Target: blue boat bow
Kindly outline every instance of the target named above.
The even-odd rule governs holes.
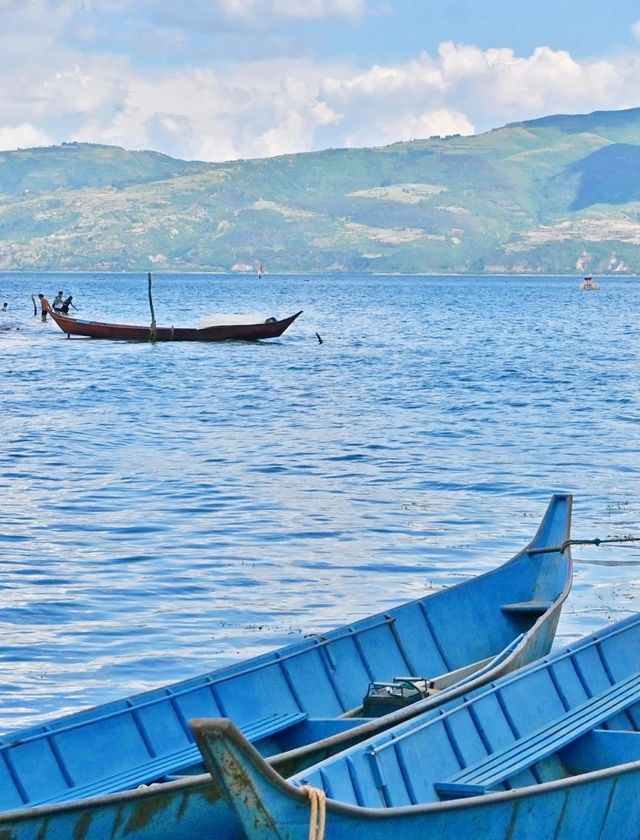
[[[572,499],[567,494],[554,496],[532,542],[505,564],[468,581],[264,655],[186,680],[6,735],[0,742],[0,837],[23,840],[81,836],[85,840],[190,840],[195,836],[231,837],[238,826],[234,815],[207,774],[188,722],[197,717],[227,717],[281,773],[289,774],[387,728],[452,699],[549,652],[562,605],[571,587],[570,530]],[[381,718],[362,718],[362,699],[370,682],[388,682],[405,673],[429,683],[426,697]]]

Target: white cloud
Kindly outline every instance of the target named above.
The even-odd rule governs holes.
[[[76,65],[67,69],[56,70],[49,78],[44,79],[37,90],[43,102],[65,114],[86,114],[98,112],[109,113],[112,106],[122,100],[125,88],[120,80],[105,68],[84,68]]]
[[[5,150],[13,150],[21,148],[30,148],[38,146],[47,146],[52,144],[52,140],[47,134],[31,124],[23,123],[23,124],[12,126],[6,125],[0,127],[0,149]]]
[[[365,0],[222,0],[222,11],[233,18],[246,19],[258,19],[266,17],[275,17],[305,20],[318,20],[323,18],[338,17],[357,18],[365,13]]]
[[[442,69],[448,91],[464,108],[485,113],[485,120],[495,114],[504,122],[525,119],[562,110],[575,111],[623,107],[630,97],[637,98],[640,93],[637,71],[640,64],[640,57],[580,63],[564,50],[555,51],[547,47],[537,47],[529,57],[516,57],[511,49],[481,51],[478,47],[457,46],[449,42],[441,45],[439,51]]]
[[[640,20],[631,25],[631,30],[632,34],[636,40],[640,41]]]
[[[640,53],[629,53],[595,61],[580,60],[568,52],[543,46],[522,57],[509,48],[483,49],[470,44],[442,43],[435,54],[422,53],[407,61],[363,67],[319,60],[298,47],[299,56],[259,52],[265,60],[256,60],[256,38],[250,27],[262,25],[269,37],[280,28],[271,25],[275,19],[303,22],[332,17],[352,23],[375,9],[364,0],[191,0],[183,22],[177,7],[154,0],[140,0],[134,31],[129,0],[0,0],[3,24],[0,34],[0,113],[6,128],[0,134],[0,146],[37,144],[72,140],[111,143],[129,148],[152,148],[178,157],[212,160],[263,156],[341,146],[379,145],[405,139],[481,131],[510,122],[561,112],[580,112],[636,106],[640,101]],[[251,59],[224,59],[204,40],[186,63],[177,57],[199,27],[234,38],[243,31]],[[101,14],[122,20],[123,40],[106,51]],[[126,40],[150,22],[162,22],[164,36],[133,48]],[[173,42],[182,46],[173,53],[162,48]],[[640,20],[632,29],[640,40]],[[147,27],[154,38],[159,30]]]
[[[133,148],[153,148],[181,157],[212,160],[267,156],[313,148],[315,128],[336,123],[341,116],[317,96],[319,81],[313,65],[297,62],[254,62],[250,68],[230,68],[223,74],[203,70],[170,74],[161,79],[150,79],[141,75],[131,76],[120,107],[106,121],[100,108],[73,135],[73,140],[101,142]]]
[[[456,134],[470,135],[475,133],[474,126],[462,112],[449,108],[437,108],[420,114],[400,113],[393,117],[379,116],[374,125],[353,125],[345,140],[345,145],[349,147],[358,147],[370,145],[387,145],[395,142],[434,137],[444,137]]]
[[[339,125],[349,145],[364,145],[390,142],[394,140],[455,133],[466,134],[512,122],[559,112],[574,112],[631,107],[640,101],[640,55],[622,56],[616,59],[580,62],[565,51],[539,47],[526,57],[519,57],[509,48],[482,50],[474,45],[441,44],[436,58],[423,53],[417,59],[397,65],[375,66],[366,71],[330,77],[323,83],[321,93],[328,105],[344,114]]]
[[[494,111],[514,106],[518,113],[525,115],[533,109],[544,108],[548,103],[562,100],[580,103],[617,95],[624,84],[628,84],[633,78],[639,59],[632,63],[604,61],[581,64],[564,51],[554,51],[546,47],[537,48],[528,58],[516,57],[511,49],[490,49],[483,52],[479,47],[441,43],[436,60],[423,53],[418,59],[396,66],[374,66],[370,70],[347,77],[327,79],[322,88],[328,100],[339,102],[342,107],[357,100],[385,101],[420,100],[425,104],[453,107],[462,102],[478,111],[487,108]]]
[[[444,137],[455,134],[470,135],[475,133],[474,126],[463,113],[451,108],[439,108],[416,115],[408,115],[398,121],[389,123],[385,126],[390,139],[386,142],[393,142],[392,138],[400,140],[407,140],[435,136]]]
[[[445,81],[441,69],[424,53],[419,59],[395,66],[385,66],[375,65],[366,71],[339,78],[328,77],[323,84],[322,90],[328,99],[343,103],[358,99],[367,98],[371,99],[411,94],[417,91],[442,93],[445,88]]]
[[[46,42],[51,42],[56,38],[63,34],[79,4],[79,0],[0,0],[0,12],[2,16],[2,41],[14,41],[17,34],[27,38],[26,48],[32,42],[39,40]]]

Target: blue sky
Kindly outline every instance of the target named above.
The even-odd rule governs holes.
[[[156,150],[176,157],[216,161],[340,147],[375,145],[434,135],[477,133],[512,122],[555,113],[580,113],[640,106],[640,2],[611,0],[607,3],[581,0],[538,0],[534,3],[500,0],[193,0],[182,4],[153,0],[0,0],[0,150],[81,140]]]

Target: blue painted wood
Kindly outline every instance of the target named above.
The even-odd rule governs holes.
[[[132,787],[165,779],[169,775],[178,776],[182,772],[201,764],[201,755],[197,745],[193,743],[183,749],[150,760],[140,766],[128,768],[122,772],[89,784],[71,787],[61,795],[57,794],[52,798],[32,803],[33,807],[54,802],[62,802],[99,796],[109,793],[131,789]],[[307,719],[307,713],[273,714],[259,720],[240,730],[245,738],[250,741],[258,741],[295,725]]]
[[[586,773],[603,769],[614,763],[620,764],[640,761],[640,732],[594,729],[582,737],[578,738],[561,751],[562,760],[573,775]]]
[[[522,602],[510,604],[506,604],[501,607],[502,611],[506,613],[535,613],[540,615],[547,611],[551,605],[550,601],[532,600],[533,601]]]
[[[327,793],[327,835],[334,840],[374,840],[396,836],[412,840],[442,840],[468,836],[478,840],[508,840],[533,836],[585,840],[640,837],[640,817],[635,805],[640,787],[640,613],[609,627],[537,662],[364,741],[285,780],[272,769],[228,721],[203,720],[191,722],[206,763],[234,810],[248,840],[265,840],[276,835],[281,840],[304,840],[308,834],[310,809],[303,787],[309,784]],[[441,790],[457,798],[439,801]]]
[[[491,754],[484,759],[468,767],[445,782],[435,782],[435,789],[441,798],[448,799],[488,792],[491,788],[548,757],[619,712],[640,701],[640,673],[635,673],[626,679],[614,684],[582,704],[567,711],[553,721],[525,736],[518,738],[506,747]]]
[[[522,665],[549,651],[561,608],[571,585],[571,561],[566,542],[570,537],[571,496],[554,495],[533,541],[509,562],[491,572],[451,588],[267,654],[198,677],[71,715],[5,736],[0,742],[0,830],[15,840],[30,840],[45,828],[56,836],[83,836],[83,840],[168,838],[180,840],[214,828],[216,837],[225,837],[222,826],[235,824],[235,818],[207,777],[137,790],[137,786],[193,771],[194,743],[188,720],[198,716],[227,716],[251,738],[263,755],[283,753],[272,760],[275,766],[288,767],[307,764],[315,755],[330,755],[348,745]],[[386,681],[415,670],[417,676],[432,678],[453,670],[448,687],[400,713],[366,722],[344,716],[358,708],[370,680]],[[548,610],[502,610],[504,604],[548,603]],[[275,714],[290,722],[286,727],[265,727],[264,721]],[[33,810],[35,803],[50,803]]]

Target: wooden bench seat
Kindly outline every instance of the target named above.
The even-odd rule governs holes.
[[[516,613],[527,614],[537,614],[541,615],[551,608],[553,602],[545,600],[533,600],[529,601],[519,602],[502,605],[501,611],[506,614],[512,614]]]
[[[190,744],[185,747],[172,753],[152,758],[140,765],[126,769],[118,773],[87,783],[70,787],[51,797],[29,803],[29,807],[88,798],[119,792],[161,780],[201,763],[202,757],[197,744]],[[255,742],[285,730],[307,719],[309,714],[302,712],[271,714],[243,726],[239,728],[249,741]]]
[[[596,727],[603,722],[640,700],[640,673],[635,673],[568,711],[548,724],[500,749],[461,771],[446,781],[435,783],[434,788],[442,800],[480,795],[488,792],[497,785],[542,760]]]

